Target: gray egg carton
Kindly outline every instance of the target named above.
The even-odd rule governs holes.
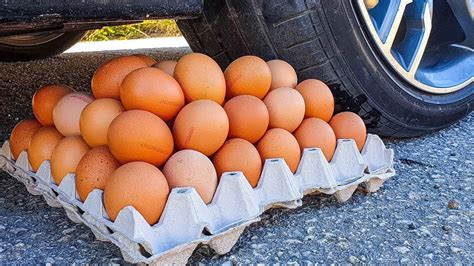
[[[369,134],[362,152],[359,152],[354,141],[348,139],[338,140],[337,147],[331,162],[327,161],[319,148],[305,149],[296,174],[292,173],[283,159],[266,159],[257,188],[252,188],[242,172],[229,172],[222,175],[212,202],[206,206],[194,188],[176,188],[171,191],[164,211],[158,223],[150,226],[136,209],[130,206],[123,208],[114,222],[109,219],[104,207],[102,197],[103,191],[97,189],[92,191],[84,202],[80,201],[75,188],[75,174],[67,174],[59,185],[54,184],[51,174],[49,161],[44,161],[36,173],[32,172],[26,152],[22,152],[16,162],[12,160],[8,141],[3,144],[0,156],[0,168],[24,184],[30,193],[43,196],[49,205],[55,207],[63,207],[71,220],[88,226],[99,240],[112,242],[119,247],[125,260],[132,263],[173,264],[185,264],[199,243],[208,245],[219,254],[227,253],[234,245],[247,226],[259,220],[260,215],[266,210],[273,207],[296,208],[302,205],[303,195],[315,193],[332,194],[341,202],[347,201],[359,185],[366,191],[371,192],[377,191],[385,180],[395,175],[393,165],[394,151],[387,148],[378,136]]]

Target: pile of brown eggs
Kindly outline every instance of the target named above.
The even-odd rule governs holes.
[[[319,80],[309,79],[298,83],[296,73],[291,65],[281,60],[265,61],[255,56],[244,56],[234,61],[223,71],[213,59],[203,54],[193,53],[183,56],[178,62],[168,61],[157,62],[146,55],[125,56],[112,59],[100,66],[94,73],[91,83],[92,95],[76,91],[65,85],[48,85],[41,88],[33,95],[32,104],[35,119],[22,120],[12,131],[10,141],[13,157],[17,159],[21,151],[26,150],[33,171],[37,171],[43,161],[50,160],[52,177],[58,185],[67,173],[75,173],[78,196],[84,201],[93,189],[104,189],[104,204],[112,221],[123,207],[134,206],[151,225],[157,222],[164,208],[171,189],[177,187],[194,187],[206,204],[211,202],[222,173],[228,171],[242,171],[252,187],[257,187],[265,158],[283,158],[292,172],[296,171],[303,149],[310,147],[319,147],[328,161],[334,154],[337,138],[354,138],[359,149],[363,147],[366,136],[366,128],[361,118],[352,112],[342,112],[334,115],[334,98],[328,86]]]

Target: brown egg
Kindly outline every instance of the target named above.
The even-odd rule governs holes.
[[[368,10],[373,9],[376,5],[377,7],[377,5],[379,1],[377,0],[364,0],[364,3],[366,7]]]
[[[56,184],[59,185],[64,177],[69,173],[75,173],[77,165],[84,155],[89,149],[89,147],[83,139],[79,136],[64,137],[56,146],[52,152],[51,159],[51,173]]]
[[[266,62],[259,57],[248,55],[239,58],[233,61],[226,69],[224,73],[227,86],[227,98],[231,98],[240,95],[253,95],[260,99],[263,99],[270,89],[272,78],[270,69]]]
[[[143,61],[149,66],[151,66],[157,63],[155,59],[154,59],[150,56],[143,54],[135,54],[132,56],[135,56],[139,58]]]
[[[224,106],[226,112],[229,119],[229,137],[234,138],[242,138],[252,143],[257,142],[265,133],[268,127],[269,121],[269,116],[267,108],[263,102],[255,96],[247,95],[240,95],[229,100]]]
[[[42,163],[47,160],[50,160],[53,150],[60,141],[64,136],[54,127],[49,126],[40,128],[33,136],[30,141],[28,148],[28,159],[31,165],[34,172],[36,172]]]
[[[173,60],[164,60],[153,65],[153,67],[160,69],[170,76],[173,76],[174,72],[177,62]]]
[[[306,108],[305,113],[305,117],[308,118],[312,117],[319,118],[327,122],[331,119],[334,111],[334,98],[331,91],[327,85],[319,80],[313,79],[309,79],[302,82],[296,86],[296,90],[300,92],[304,99]]]
[[[13,129],[11,133],[9,141],[10,145],[10,149],[14,160],[16,160],[22,151],[27,150],[30,141],[34,134],[42,127],[40,123],[35,119],[25,119],[18,123]]]
[[[184,94],[178,82],[172,77],[168,75],[161,70],[156,68],[148,67],[135,70],[126,76],[122,83],[120,93],[121,100],[124,106],[128,110],[136,109],[148,111],[153,113],[166,121],[173,119],[184,105]]]
[[[239,171],[243,172],[243,173],[252,187],[256,187],[258,183],[262,169],[262,162],[259,154],[256,148],[251,143],[246,140],[238,138],[234,138],[226,141],[219,151],[215,154],[213,161],[219,180],[224,172]]]
[[[304,118],[305,110],[305,103],[303,97],[295,90],[291,88],[279,88],[269,92],[264,101],[269,113],[269,128],[281,128],[286,130],[292,132],[298,127]]]
[[[53,111],[53,117],[54,123],[56,127],[61,134],[65,136],[81,136],[80,127],[80,117],[83,110],[86,106],[95,99],[91,96],[83,92],[74,92],[67,95],[60,99],[56,105]]]
[[[337,139],[353,139],[356,143],[359,150],[362,150],[366,140],[367,135],[367,131],[364,122],[357,114],[351,112],[345,111],[347,112],[342,112],[334,115],[329,123],[333,130]]]
[[[122,105],[118,100],[107,98],[101,98],[103,99],[98,99],[87,105],[82,112],[80,118],[80,128],[81,134],[83,138],[89,146],[94,147],[105,145],[107,145],[107,134],[109,126],[113,119],[125,110]]]
[[[72,93],[73,89],[65,85],[47,85],[37,90],[33,96],[32,101],[32,108],[35,116],[38,121],[44,126],[54,126],[53,115],[53,110],[59,100],[68,93]]]
[[[219,104],[222,104],[224,100],[226,92],[226,83],[223,72],[218,64],[209,56],[199,53],[192,53],[184,56],[179,60],[175,67],[174,73],[173,75],[180,85],[184,93],[187,104],[192,101],[203,99],[211,100]]]
[[[124,163],[135,161],[143,161],[158,166],[162,165],[169,157],[173,151],[173,137],[170,130],[164,121],[157,116],[149,112],[140,110],[132,110],[124,112],[115,118],[109,126],[108,135],[108,143],[111,153],[116,157],[119,162]]]
[[[321,119],[317,118],[306,118],[301,124],[295,132],[294,135],[298,142],[302,152],[304,148],[320,148],[328,161],[332,158],[336,147],[336,138],[334,132],[329,124]]]
[[[121,166],[113,172],[113,173],[107,180],[104,191],[104,202],[105,208],[111,220],[114,221],[122,209],[128,206],[133,206],[144,218],[150,225],[156,224],[159,220],[162,213],[165,207],[170,190],[166,179],[161,171],[153,165],[143,162],[132,162]]]
[[[214,102],[209,100],[200,100],[189,103],[178,113],[173,126],[173,134],[176,145],[178,149],[193,149],[203,153],[208,156],[212,155],[214,153],[220,148],[227,138],[229,130],[229,123],[228,118],[223,108]]]
[[[172,155],[163,168],[163,172],[171,189],[178,187],[194,187],[203,200],[206,204],[210,203],[217,188],[218,181],[216,171],[211,161],[203,154],[194,150],[182,150]]]
[[[289,167],[292,172],[295,173],[299,164],[300,160],[300,148],[298,143],[296,139],[292,134],[287,131],[283,129],[278,128],[274,128],[269,130],[263,137],[259,142],[257,148],[261,157],[264,163],[266,159],[279,158],[283,158]]]
[[[272,79],[271,83],[270,90],[273,90],[277,88],[284,87],[294,88],[297,84],[297,76],[296,72],[292,66],[288,63],[282,60],[276,59],[275,60],[271,60],[267,62],[268,65],[271,71],[271,75]]]
[[[76,168],[76,176],[75,180],[76,184],[76,189],[81,200],[85,201],[90,192],[96,189],[104,190],[107,180],[120,165],[120,164],[111,153],[106,145],[90,149],[82,158],[79,162]]]
[[[120,97],[120,86],[122,82],[126,75],[135,70],[144,67],[148,66],[143,60],[138,57],[134,56],[123,56],[121,57],[117,57],[110,60],[101,65],[95,72],[92,78],[91,85],[92,92],[95,98],[113,98],[119,101]]]

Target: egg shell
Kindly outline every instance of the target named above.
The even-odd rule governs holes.
[[[335,151],[336,145],[336,137],[330,125],[326,122],[321,119],[317,118],[306,118],[301,124],[295,132],[294,135],[298,142],[302,152],[304,148],[320,148],[324,155],[327,160],[330,161]]]
[[[277,59],[271,60],[267,62],[271,72],[272,81],[271,82],[270,91],[281,87],[285,87],[294,88],[297,84],[297,74],[294,68],[288,63],[282,60]]]
[[[30,141],[28,148],[28,159],[33,171],[36,172],[42,163],[47,160],[50,160],[53,151],[56,146],[64,137],[57,129],[51,126],[40,128],[33,136]]]
[[[260,99],[263,99],[270,89],[272,78],[270,68],[264,60],[256,56],[246,55],[248,56],[243,56],[233,61],[226,69],[224,73],[227,86],[227,98],[231,98],[240,95],[253,95]]]
[[[286,130],[292,132],[298,127],[304,118],[305,112],[305,105],[304,100],[300,93],[294,89],[290,88],[279,88],[269,92],[264,101],[269,113],[269,128],[281,128]]]
[[[104,190],[107,180],[120,165],[120,164],[115,158],[106,146],[102,146],[89,149],[79,162],[76,168],[76,176],[75,180],[76,184],[76,189],[81,200],[85,201],[90,192],[96,189]]]
[[[335,115],[333,117],[329,123],[333,130],[337,139],[353,139],[356,143],[359,150],[363,150],[362,149],[366,141],[367,133],[366,127],[363,120],[356,114],[351,112],[345,111],[347,112],[342,112]]]
[[[69,173],[75,173],[77,165],[84,155],[89,149],[89,147],[85,141],[79,136],[72,136],[70,137],[66,137],[61,140],[52,151],[51,160],[51,173],[56,184],[59,185],[64,177]]]
[[[211,161],[203,154],[194,150],[182,150],[172,155],[163,168],[163,172],[171,189],[178,187],[194,187],[203,200],[206,204],[210,203],[217,188],[218,180],[216,171]]]
[[[157,63],[155,59],[148,55],[142,54],[136,54],[132,55],[135,56],[139,58],[143,61],[149,66],[151,66]]]
[[[256,148],[251,143],[244,139],[236,138],[226,141],[219,151],[214,155],[213,163],[216,169],[219,180],[221,176],[224,172],[242,171],[252,187],[256,187],[260,178],[262,167],[262,162],[259,154]]]
[[[83,92],[75,92],[66,95],[59,100],[55,107],[53,111],[53,117],[54,123],[56,127],[61,134],[65,136],[81,136],[80,125],[80,117],[83,110],[88,104],[94,101],[93,97]]]
[[[117,159],[120,163],[126,163],[134,161],[143,161],[158,166],[162,165],[171,155],[174,146],[171,131],[163,120],[157,116],[149,112],[140,110],[133,110],[123,112],[113,120],[109,127],[108,134],[108,145],[111,152]]]
[[[173,75],[180,85],[184,93],[185,97],[187,103],[198,100],[203,99],[211,100],[219,104],[222,104],[224,100],[226,92],[226,83],[223,72],[218,64],[209,56],[199,53],[192,53],[184,56],[179,60],[175,67]]]
[[[37,120],[44,126],[54,126],[53,115],[53,110],[59,100],[65,95],[73,92],[73,89],[65,85],[55,84],[57,85],[47,85],[37,90],[33,96],[32,101],[32,106],[33,112]]]
[[[105,145],[107,145],[107,134],[109,126],[113,119],[123,112],[124,108],[120,102],[114,99],[108,98],[104,98],[95,100],[86,106],[81,113],[80,118],[80,130],[83,138],[89,146],[94,147]]]
[[[225,110],[229,120],[229,137],[234,138],[242,138],[252,143],[257,142],[265,133],[269,124],[269,114],[266,105],[257,97],[249,95],[240,95],[229,100],[224,106],[224,110]]]
[[[173,134],[176,145],[178,149],[193,149],[203,153],[208,156],[209,156],[216,152],[223,144],[228,136],[229,128],[229,121],[224,109],[221,106],[214,102],[209,100],[199,100],[190,103],[183,108],[178,114],[174,122],[173,129]]]
[[[292,134],[285,130],[280,128],[275,128],[267,131],[267,132],[259,142],[257,148],[263,162],[265,162],[265,159],[279,158],[283,158],[290,169],[294,173],[295,173],[299,164],[301,155],[299,145],[296,139]]]
[[[175,79],[159,69],[150,67],[135,70],[126,76],[122,83],[120,93],[121,100],[124,106],[127,110],[131,110],[135,109],[148,111],[153,113],[166,121],[173,119],[181,109],[184,106],[185,100],[183,92],[179,84]]]
[[[364,3],[367,9],[369,10],[374,8],[378,4],[379,0],[364,0]]]
[[[296,86],[295,90],[298,90],[303,97],[305,102],[305,117],[308,118],[312,117],[319,118],[327,122],[331,119],[334,111],[334,98],[332,93],[328,86],[320,80],[312,79],[307,79]]]
[[[121,57],[117,57],[110,60],[101,65],[95,72],[92,78],[91,82],[91,86],[92,92],[95,98],[112,98],[120,101],[120,86],[122,82],[126,75],[135,70],[144,67],[148,66],[143,60],[136,56],[123,56]]]
[[[10,143],[10,149],[14,160],[16,160],[22,151],[27,150],[30,141],[33,136],[42,126],[36,119],[26,119],[19,122],[13,129],[11,133],[9,141]]]
[[[168,75],[173,76],[174,72],[177,62],[173,60],[163,60],[165,61],[161,61],[153,65],[153,67],[157,68],[163,71],[168,74]]]
[[[106,211],[112,221],[116,219],[120,211],[127,206],[133,206],[144,218],[150,225],[156,224],[159,220],[162,213],[165,207],[170,190],[167,182],[163,174],[159,169],[152,165],[144,162],[132,162],[121,166],[113,172],[111,176],[107,180],[104,191],[104,203]]]

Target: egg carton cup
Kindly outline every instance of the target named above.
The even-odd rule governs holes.
[[[260,180],[256,188],[252,188],[242,172],[227,172],[223,174],[211,203],[206,205],[194,188],[173,188],[158,223],[150,226],[140,213],[130,205],[120,211],[115,221],[111,221],[106,212],[103,201],[103,190],[94,189],[83,203],[79,198],[75,186],[75,174],[67,174],[59,185],[55,184],[51,174],[49,161],[44,161],[36,173],[32,172],[26,151],[22,152],[16,161],[13,161],[8,141],[3,144],[0,155],[0,168],[24,184],[30,193],[43,196],[50,206],[64,208],[68,217],[73,221],[87,225],[99,240],[112,242],[119,247],[125,260],[132,263],[163,264],[185,264],[197,246],[201,244],[209,245],[217,254],[225,254],[233,247],[247,226],[259,220],[260,215],[266,210],[273,207],[296,208],[302,205],[303,195],[318,193],[334,195],[339,202],[346,202],[359,186],[367,192],[375,192],[381,187],[384,181],[396,174],[393,165],[394,155],[393,150],[387,148],[378,136],[369,134],[363,149],[360,153],[353,139],[338,140],[333,159],[328,163],[319,147],[305,149],[296,173],[292,173],[283,158],[267,159],[264,164]]]

